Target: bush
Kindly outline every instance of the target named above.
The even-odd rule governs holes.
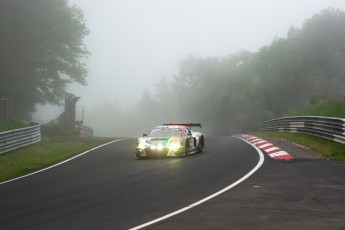
[[[290,116],[325,116],[330,117],[345,118],[345,102],[344,100],[340,100],[328,99],[324,97],[312,97],[310,100],[310,104],[306,107],[290,111],[288,114]]]

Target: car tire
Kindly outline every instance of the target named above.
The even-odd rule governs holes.
[[[204,147],[205,147],[204,141],[204,137],[202,134],[199,139],[198,147],[199,151],[199,152],[203,152]]]
[[[203,146],[200,142],[198,145],[198,152],[201,153],[203,152]]]
[[[144,158],[138,153],[136,153],[135,156],[137,160],[142,160]]]

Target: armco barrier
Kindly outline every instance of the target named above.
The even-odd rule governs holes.
[[[93,135],[93,129],[89,127],[85,126],[83,126],[82,129],[83,129],[82,132],[82,136],[85,137],[92,137]]]
[[[41,140],[41,136],[40,125],[36,123],[32,123],[30,127],[13,130],[0,133],[0,154],[2,154],[19,148],[39,142]]]
[[[285,117],[271,120],[260,123],[257,126],[257,131],[277,131],[294,132],[303,133],[334,141],[340,143],[345,144],[345,119],[339,118],[330,117],[314,116],[296,116],[292,117]]]
[[[78,135],[81,137],[92,137],[93,135],[93,129],[89,127],[85,126],[81,123],[79,123],[77,127],[78,131]]]

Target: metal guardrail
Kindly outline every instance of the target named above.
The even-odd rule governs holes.
[[[92,137],[93,135],[93,129],[89,127],[85,126],[82,126],[82,136],[85,137]]]
[[[77,130],[78,128],[78,135],[81,137],[92,137],[94,134],[93,129],[89,127],[83,125],[81,121],[78,125]]]
[[[330,117],[314,116],[295,116],[293,117],[285,117],[271,120],[260,123],[257,126],[257,131],[270,131],[293,132],[304,133],[326,139],[345,144],[345,119],[339,118]]]
[[[40,125],[36,123],[33,123],[33,125],[29,127],[3,132],[0,133],[0,154],[2,154],[19,148],[39,142],[41,140],[41,136]]]

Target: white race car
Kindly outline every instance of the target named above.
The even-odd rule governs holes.
[[[202,152],[205,146],[204,140],[204,136],[199,132],[193,132],[190,127],[200,127],[201,129],[201,124],[192,124],[166,124],[153,128],[149,135],[143,135],[143,137],[139,138],[137,144],[136,148],[135,155],[138,159],[146,157],[170,157],[185,156],[199,152]]]

